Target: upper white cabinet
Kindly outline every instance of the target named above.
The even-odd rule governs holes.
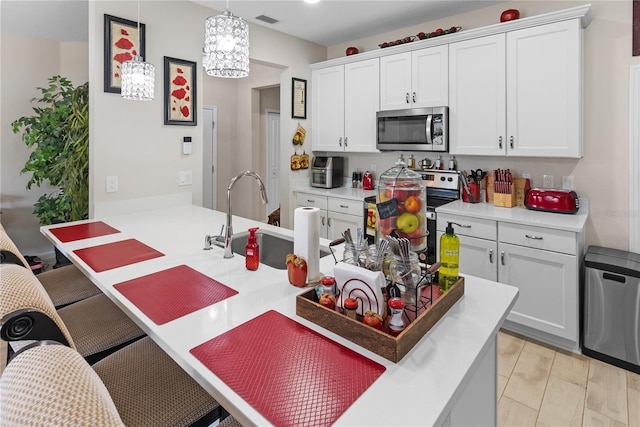
[[[455,154],[482,155],[505,155],[535,157],[557,157],[580,158],[582,154],[582,28],[580,19],[572,19],[449,44],[450,67],[449,86],[450,128],[450,153]]]
[[[379,60],[375,58],[326,68],[317,69],[312,71],[312,115],[314,122],[314,131],[312,135],[312,151],[345,152],[377,152],[376,145],[376,113],[379,108]]]
[[[380,110],[393,110],[411,108],[436,107],[448,105],[449,54],[447,44],[434,47],[380,57]]]

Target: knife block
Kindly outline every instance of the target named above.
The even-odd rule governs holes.
[[[494,191],[493,196],[493,201],[495,206],[511,208],[515,206],[516,202],[515,191],[515,185],[511,185],[511,193],[498,193]]]

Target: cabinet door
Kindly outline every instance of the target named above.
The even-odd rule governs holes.
[[[582,157],[582,39],[580,21],[576,19],[514,31],[507,34],[507,120],[508,154],[520,156],[565,157]]]
[[[520,293],[517,301],[508,317],[510,321],[561,337],[578,343],[578,289],[577,282],[578,262],[576,256],[518,246],[510,244],[499,243],[498,277],[500,282],[517,287]]]
[[[312,150],[317,151],[343,151],[344,123],[344,65],[312,70],[312,115],[313,119]]]
[[[351,231],[351,235],[355,237],[357,228],[363,228],[364,223],[363,216],[359,216],[344,214],[329,211],[327,235],[329,240],[334,240],[340,238],[345,230],[350,229]]]
[[[411,99],[413,108],[433,107],[448,106],[449,97],[448,76],[449,67],[448,52],[448,45],[443,45],[436,47],[412,51],[411,64],[412,70]]]
[[[345,84],[344,103],[344,146],[346,151],[353,152],[379,152],[376,148],[377,128],[376,112],[379,108],[379,59],[372,59],[344,65],[344,80]]]
[[[505,34],[490,36],[449,44],[449,104],[450,154],[483,155],[504,155],[506,146],[505,134],[506,126],[505,62]]]
[[[411,52],[403,53],[385,56],[380,57],[380,110],[397,110],[410,108],[411,104]]]
[[[470,275],[494,281],[497,281],[497,242],[489,240],[463,236],[458,235],[460,241],[459,262],[459,270],[461,275]],[[438,231],[437,236],[438,245],[443,232]],[[436,255],[439,261],[439,253]]]

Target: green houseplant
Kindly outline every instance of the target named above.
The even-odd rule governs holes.
[[[24,143],[33,149],[21,173],[33,173],[27,184],[27,190],[34,185],[39,187],[44,181],[49,181],[50,185],[58,189],[52,193],[42,195],[34,205],[34,213],[42,225],[83,219],[88,217],[88,167],[89,163],[88,152],[89,139],[88,126],[88,82],[76,87],[66,78],[59,76],[54,76],[48,79],[49,87],[37,87],[41,95],[32,99],[34,115],[21,117],[12,123],[13,133],[20,133]]]

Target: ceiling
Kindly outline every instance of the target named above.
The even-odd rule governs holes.
[[[501,2],[486,0],[322,0],[314,5],[298,0],[230,0],[229,7],[232,13],[254,24],[260,25],[325,46],[342,43],[481,8]],[[69,42],[88,40],[88,0],[1,0],[0,4],[1,24],[2,30],[43,38]],[[226,9],[227,1],[201,0],[189,0],[214,9],[212,15]],[[274,25],[254,19],[261,14],[279,20]]]

